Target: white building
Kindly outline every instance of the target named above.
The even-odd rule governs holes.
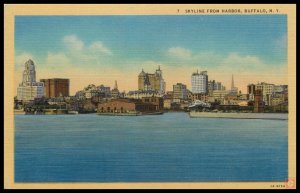
[[[40,97],[44,96],[44,83],[40,82],[36,82],[36,73],[34,63],[30,58],[25,64],[25,69],[23,72],[23,80],[22,82],[17,89],[17,98],[18,100],[27,101],[33,100],[36,98],[42,98]]]
[[[201,93],[207,93],[208,91],[208,78],[207,71],[203,71],[199,73],[198,74],[198,70],[197,72],[192,74],[191,78],[192,92],[196,94]]]

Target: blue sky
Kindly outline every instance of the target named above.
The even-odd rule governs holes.
[[[211,78],[226,82],[232,73],[237,75],[246,69],[249,75],[252,71],[263,71],[269,68],[287,69],[287,52],[286,48],[287,34],[287,15],[187,15],[185,16],[15,16],[15,56],[16,70],[23,68],[23,61],[29,57],[33,58],[40,71],[41,76],[51,76],[62,75],[61,70],[70,68],[79,71],[73,74],[86,72],[94,77],[99,76],[92,71],[114,72],[116,79],[118,71],[138,74],[142,68],[153,72],[157,65],[161,65],[165,71],[165,75],[170,75],[172,70],[182,72],[184,66],[187,74],[185,77],[189,77],[192,69],[207,70],[212,74]],[[169,88],[176,83],[174,78],[165,77],[169,82]],[[270,77],[276,77],[280,72],[271,72]],[[217,75],[226,71],[226,79]],[[98,81],[107,82],[104,77]],[[187,78],[185,83],[189,85],[190,80]],[[82,80],[86,85],[88,80]],[[257,78],[252,81],[257,81]]]

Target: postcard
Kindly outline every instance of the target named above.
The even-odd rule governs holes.
[[[6,189],[59,189],[63,188],[74,189],[134,189],[139,188],[150,189],[296,189],[296,11],[296,6],[291,4],[272,4],[262,5],[248,4],[232,5],[228,4],[138,5],[85,4],[81,5],[29,4],[5,4],[4,9],[4,41],[5,50],[4,71],[5,102],[4,151],[4,184]]]

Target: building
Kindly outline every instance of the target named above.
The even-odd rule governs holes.
[[[253,101],[254,101],[254,97],[255,89],[256,86],[253,84],[249,84],[247,87],[247,93],[249,96],[248,100]]]
[[[197,70],[197,72],[192,74],[191,78],[192,92],[197,94],[198,93],[208,93],[208,78],[207,71],[201,71],[199,74]]]
[[[225,89],[221,82],[215,82],[214,87],[213,91],[214,90],[224,90],[222,89],[226,90]]]
[[[113,89],[111,91],[111,97],[114,98],[119,98],[120,97],[120,93],[118,89],[117,81],[115,79],[115,84]]]
[[[231,88],[231,91],[230,89],[231,94],[236,95],[238,94],[238,88],[234,86],[234,78],[232,74]]]
[[[221,82],[216,82],[215,80],[211,80],[209,81],[208,82],[208,95],[211,96],[212,96],[213,91],[216,90],[225,90],[225,87],[223,86]]]
[[[44,96],[44,83],[42,82],[36,82],[36,74],[34,62],[30,59],[26,62],[25,63],[25,69],[23,72],[23,80],[21,84],[20,83],[17,89],[17,100],[26,101],[30,101],[35,99],[36,98],[40,98]]]
[[[164,95],[164,94],[158,91],[154,91],[152,90],[144,91],[138,90],[136,91],[130,91],[127,93],[126,93],[124,97],[126,98],[141,99],[144,97],[163,97]]]
[[[255,89],[257,90],[261,90],[262,92],[263,100],[265,103],[265,105],[270,105],[271,101],[271,98],[274,91],[274,86],[276,85],[267,83],[264,82],[263,82],[256,84],[256,85]]]
[[[156,110],[156,106],[150,103],[146,103],[139,99],[113,99],[107,102],[101,103],[98,104],[97,112],[100,113],[125,113],[146,112],[155,112]]]
[[[104,97],[110,97],[111,91],[110,87],[104,86],[103,84],[99,86],[98,85],[97,90],[99,90],[99,92],[104,94]]]
[[[52,79],[40,79],[40,81],[44,83],[44,96],[50,98],[62,96],[69,96],[69,91],[70,83],[69,79],[54,78]]]
[[[230,94],[230,91],[226,90],[214,90],[212,96],[215,102],[217,102],[217,101],[221,103],[222,104],[224,104],[225,97]],[[213,99],[208,99],[208,101],[210,101]]]
[[[166,88],[165,82],[162,75],[162,71],[159,66],[157,70],[156,70],[154,74],[147,73],[146,74],[142,68],[142,72],[138,75],[138,90],[143,91],[150,91],[148,90],[158,91],[164,93],[165,91],[165,86]]]
[[[143,97],[142,100],[143,103],[150,103],[154,105],[155,105],[155,110],[157,110],[158,111],[163,109],[164,107],[164,102],[162,97],[156,97],[152,96],[154,97]]]
[[[252,112],[256,113],[260,113],[264,112],[264,107],[263,96],[262,91],[258,89],[258,90],[255,91],[254,96],[254,111]]]
[[[177,83],[176,85],[173,85],[173,99],[183,99],[183,100],[187,99],[187,90],[186,85],[185,85],[181,83]]]

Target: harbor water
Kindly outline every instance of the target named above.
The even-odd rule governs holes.
[[[219,182],[248,182],[286,181],[288,174],[288,143],[287,139],[288,120],[267,120],[200,118],[190,118],[188,113],[179,113],[166,113],[162,115],[136,116],[100,116],[96,114],[61,115],[15,115],[15,164],[15,182],[22,182],[206,182],[210,181]]]

